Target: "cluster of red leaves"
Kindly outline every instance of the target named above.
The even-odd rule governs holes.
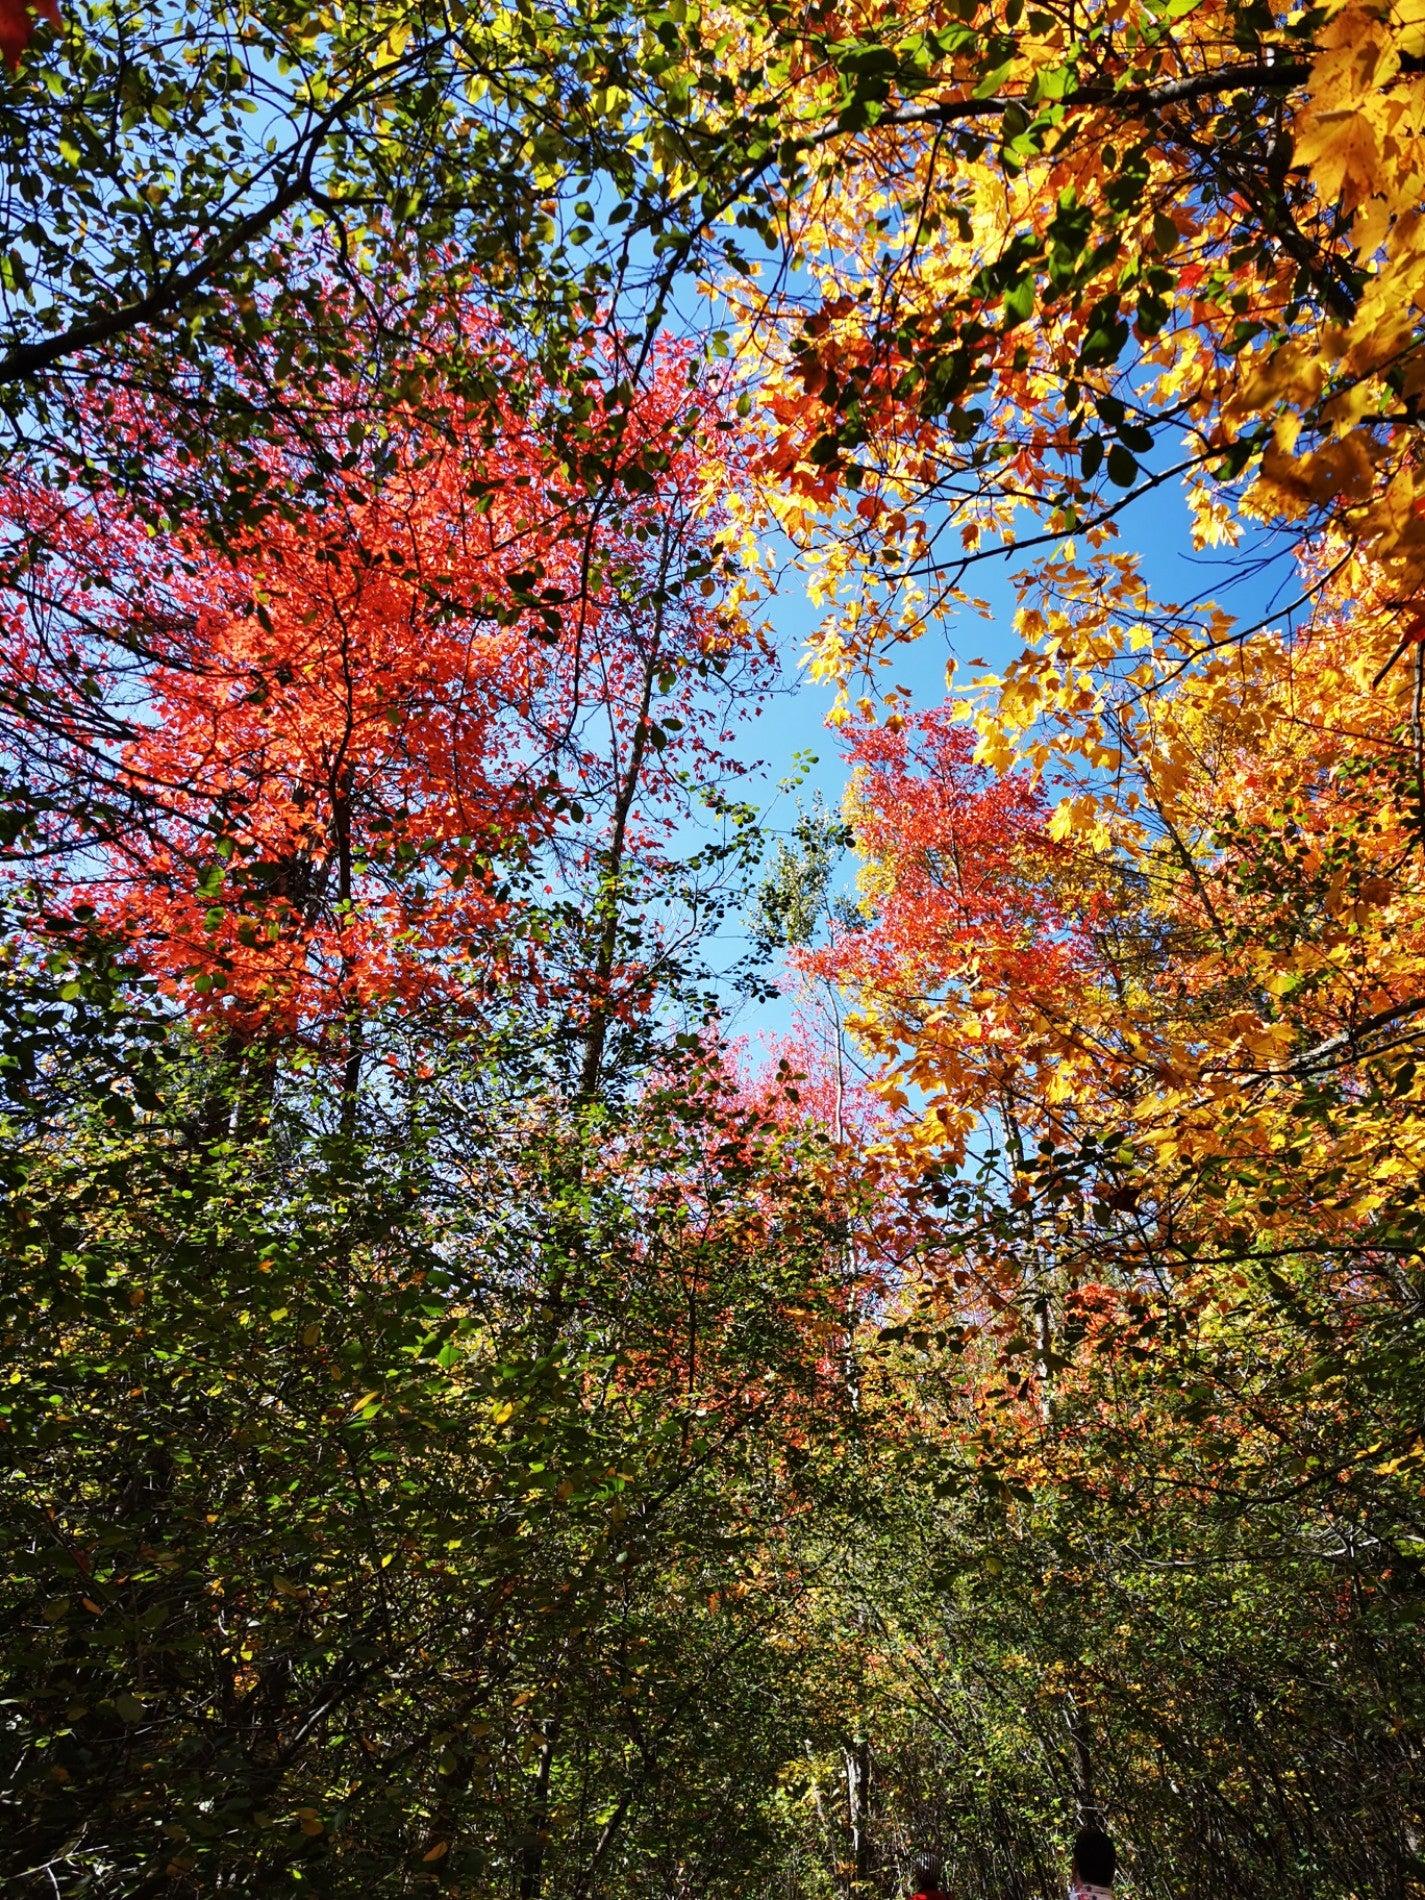
[[[17,72],[32,40],[37,20],[44,19],[57,29],[62,25],[57,0],[0,0],[0,54],[13,72]]]
[[[486,326],[484,343],[501,395],[390,420],[387,458],[329,478],[318,510],[300,521],[275,517],[221,550],[191,521],[156,536],[116,492],[77,498],[11,482],[0,502],[13,545],[31,549],[26,577],[10,597],[0,681],[34,768],[110,813],[100,848],[66,860],[70,891],[186,1004],[247,1029],[284,1033],[384,1001],[415,1002],[479,968],[487,984],[504,973],[509,873],[530,862],[574,800],[599,801],[593,727],[617,750],[640,715],[632,683],[652,639],[643,599],[663,517],[694,511],[709,449],[704,433],[683,431],[690,404],[685,363],[669,352],[627,414],[604,413],[591,365],[589,441],[612,458],[658,458],[659,493],[595,497],[541,431],[531,376]],[[701,596],[661,616],[664,665],[697,657],[721,636]],[[337,408],[328,433],[344,452],[347,420]]]
[[[916,1014],[949,985],[1000,998],[1059,992],[1082,968],[1084,948],[1080,924],[1063,906],[1048,872],[1065,854],[1047,835],[1048,807],[1044,794],[1024,773],[992,775],[974,764],[975,734],[945,706],[896,724],[852,727],[848,755],[854,774],[850,812],[859,850],[868,863],[864,881],[872,915],[867,927],[841,931],[827,949],[806,954],[805,966],[884,997],[895,997]]]

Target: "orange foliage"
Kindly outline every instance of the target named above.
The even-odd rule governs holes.
[[[712,533],[717,464],[680,356],[666,353],[627,417],[606,411],[591,362],[585,451],[615,471],[653,458],[658,482],[600,492],[571,471],[538,418],[547,393],[482,320],[472,319],[501,393],[429,416],[388,417],[380,455],[347,453],[310,515],[271,518],[218,549],[194,520],[157,536],[112,492],[83,503],[12,484],[2,501],[11,529],[34,547],[30,584],[9,610],[4,690],[21,709],[32,770],[83,792],[101,812],[102,848],[67,859],[71,899],[131,944],[168,990],[246,1034],[333,1022],[371,1005],[495,985],[532,946],[506,930],[510,884],[564,821],[577,827],[568,847],[587,859],[602,837],[593,823],[642,718],[638,697],[650,666],[676,697],[684,675],[726,645],[727,634],[701,593],[654,593]],[[338,410],[328,434],[332,460],[341,463],[346,419]],[[676,754],[652,757],[642,777],[670,779]],[[300,474],[300,443],[272,451]]]

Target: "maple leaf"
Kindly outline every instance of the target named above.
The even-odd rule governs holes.
[[[1324,199],[1329,202],[1338,198],[1349,211],[1369,193],[1378,173],[1380,153],[1374,126],[1368,114],[1354,106],[1311,113],[1298,133],[1295,142],[1295,163],[1309,170]]]

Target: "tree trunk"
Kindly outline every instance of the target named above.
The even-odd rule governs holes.
[[[871,1853],[869,1801],[870,1783],[870,1747],[868,1739],[863,1736],[857,1738],[845,1754],[848,1797],[848,1816],[851,1841],[852,1894],[861,1892],[870,1878]]]

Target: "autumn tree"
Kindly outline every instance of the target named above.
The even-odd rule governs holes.
[[[678,812],[698,806],[683,777],[692,766],[722,778],[717,720],[689,718],[693,701],[742,692],[764,661],[714,602],[719,485],[733,478],[707,399],[689,388],[687,352],[665,350],[632,412],[608,413],[597,359],[589,361],[583,445],[591,482],[541,427],[543,384],[477,309],[467,316],[497,393],[478,406],[453,392],[440,430],[401,408],[377,423],[355,387],[312,513],[214,546],[201,519],[176,520],[161,536],[117,494],[68,494],[13,480],[4,500],[25,576],[13,591],[5,687],[23,820],[14,854],[56,929],[119,932],[170,993],[241,1040],[343,1038],[355,1081],[364,1012],[392,999],[418,1009],[458,990],[468,1002],[512,979],[530,982],[588,1044],[591,1088],[612,1015],[643,1006],[617,918],[630,866],[657,877]],[[320,447],[299,429],[267,446],[272,481],[300,489]],[[566,904],[586,892],[552,936],[520,915],[537,875]],[[137,412],[128,421],[150,456],[183,462],[182,441]]]
[[[625,354],[616,382],[638,379],[678,274],[701,244],[699,234],[764,170],[728,132],[736,95],[718,48],[675,30],[659,8],[502,6],[476,20],[414,2],[325,10],[275,7],[25,6],[7,8],[0,169],[8,187],[0,230],[0,380],[5,458],[56,469],[64,480],[117,475],[156,517],[176,498],[230,522],[288,502],[270,490],[261,445],[298,410],[320,420],[352,379],[413,401],[427,387],[438,412],[452,386],[479,384],[483,360],[456,319],[429,335],[453,288],[476,289],[557,386],[572,367],[571,403],[581,397],[580,346],[596,326]],[[188,458],[158,470],[109,414],[144,390],[179,418]],[[353,328],[347,298],[381,318]],[[227,371],[235,360],[264,374],[235,382]]]
[[[765,511],[799,547],[827,616],[812,643],[816,669],[839,685],[855,775],[846,815],[864,853],[862,923],[807,963],[846,982],[855,1027],[903,1115],[904,1184],[885,1209],[912,1273],[907,1324],[955,1351],[967,1398],[942,1443],[923,1445],[928,1480],[993,1505],[1034,1606],[1010,1652],[1063,1615],[1056,1649],[1028,1644],[1056,1715],[1029,1782],[1007,1762],[989,1805],[1032,1787],[1041,1820],[1094,1800],[1134,1728],[1133,1691],[1110,1691],[1101,1631],[1073,1611],[1092,1571],[1121,1602],[1143,1600],[1140,1561],[1204,1580],[1162,1623],[1185,1646],[1198,1626],[1230,1627],[1230,1566],[1257,1564],[1302,1614],[1261,1689],[1262,1754],[1225,1709],[1218,1723],[1264,1779],[1335,1748],[1286,1706],[1287,1651],[1345,1644],[1333,1734],[1415,1733],[1410,1672],[1365,1661],[1409,1647],[1417,1450],[1407,1358],[1419,1293],[1420,537],[1419,23],[1410,9],[1042,8],[1011,6],[746,20],[748,108],[778,98],[790,271],[726,289],[743,314],[748,408],[764,445]],[[1285,1793],[1261,1839],[1233,1841],[1234,1878],[1265,1893],[1317,1878],[1351,1892],[1357,1853],[1391,1892],[1414,1881],[1414,1793],[1384,1739],[1382,1764],[1359,1772],[1388,1793],[1370,1825],[1344,1800],[1310,1829]],[[1020,650],[998,674],[957,659],[945,707],[920,708],[894,682],[902,643],[974,619],[975,575],[995,562],[1013,578]],[[1174,598],[1131,537],[1145,495],[1181,488],[1195,545],[1216,550],[1240,596]],[[988,1665],[965,1622],[912,1702],[966,1761],[965,1712]],[[1156,1833],[1134,1772],[1114,1771],[1117,1812],[1187,1879],[1191,1845]],[[1199,1540],[1185,1550],[1140,1494],[1162,1483]],[[1122,1681],[1168,1684],[1174,1668],[1128,1647]],[[951,1619],[957,1591],[927,1562],[931,1624]],[[1034,1691],[1003,1678],[1007,1707],[1033,1709]],[[1239,1641],[1273,1622],[1257,1596]],[[987,1200],[963,1190],[983,1165]]]
[[[8,1671],[30,1685],[6,1731],[15,1885],[179,1894],[291,1885],[510,1893],[635,1891],[668,1856],[697,1858],[713,1891],[777,1859],[776,1773],[801,1738],[798,1694],[764,1696],[801,1666],[777,1635],[811,1587],[795,1556],[809,1464],[838,1432],[843,1219],[817,1130],[739,1081],[710,1027],[700,950],[755,846],[726,751],[729,717],[767,662],[722,600],[717,532],[736,471],[684,350],[671,347],[607,432],[598,359],[590,357],[582,465],[546,429],[539,373],[477,308],[491,400],[452,393],[440,432],[398,407],[374,430],[362,392],[309,520],[215,539],[200,514],[153,526],[123,499],[11,480],[6,511],[26,558],[9,606],[9,741],[28,796],[8,899],[4,1064],[11,1228],[5,1298],[15,1565],[7,1572]],[[306,426],[265,445],[272,479],[295,489],[313,464]],[[185,453],[152,406],[125,418],[154,456]]]

